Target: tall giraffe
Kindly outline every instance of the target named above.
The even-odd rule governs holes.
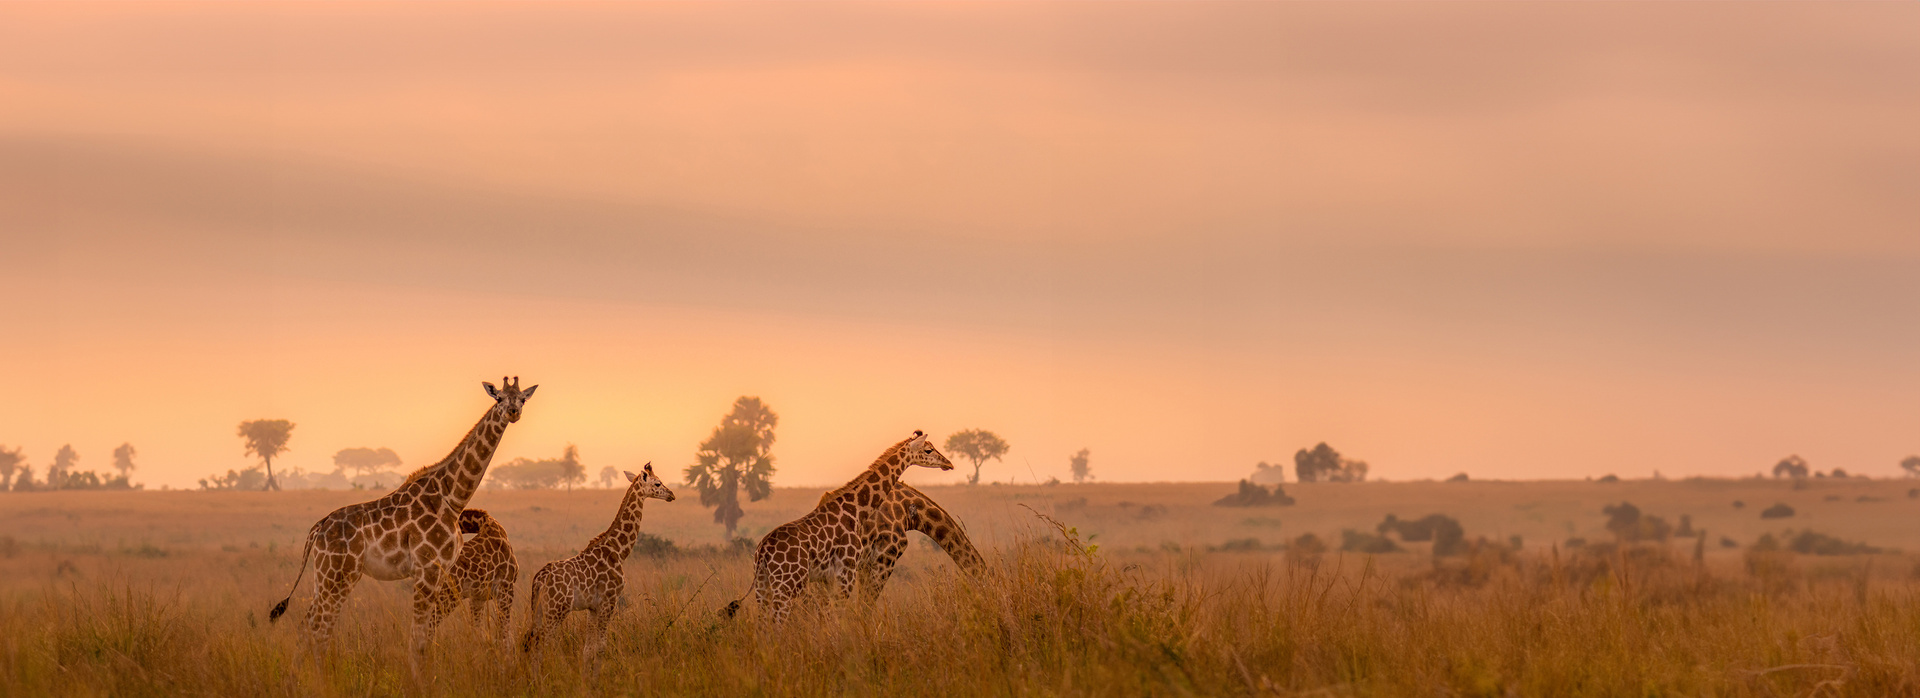
[[[529,629],[522,641],[522,651],[531,652],[575,610],[588,610],[592,615],[594,629],[583,651],[583,660],[591,666],[605,642],[610,621],[624,594],[624,572],[622,564],[630,554],[638,537],[645,498],[657,498],[671,503],[676,497],[654,474],[649,462],[639,476],[626,471],[630,485],[609,528],[597,536],[574,556],[546,564],[533,576],[530,593]]]
[[[839,595],[844,598],[853,592],[856,571],[867,541],[878,538],[877,526],[899,526],[905,519],[905,503],[890,500],[906,467],[914,466],[952,470],[953,464],[929,443],[924,433],[918,432],[886,450],[868,469],[845,485],[823,497],[819,505],[807,515],[771,530],[756,547],[754,595],[773,623],[784,621],[790,604],[811,578],[823,576],[836,580]]]
[[[458,553],[440,589],[441,617],[447,615],[463,600],[467,601],[476,629],[485,627],[486,601],[493,601],[498,610],[494,628],[495,641],[504,644],[511,621],[511,610],[519,569],[508,535],[503,525],[482,509],[466,509],[460,513],[459,526],[461,532],[475,535],[460,545]]]
[[[270,613],[270,623],[284,613],[308,565],[315,567],[317,592],[305,619],[304,636],[315,649],[324,648],[333,628],[335,617],[362,574],[382,581],[413,580],[413,616],[409,664],[416,678],[433,631],[445,613],[435,598],[461,543],[457,520],[482,480],[507,425],[518,422],[524,404],[539,386],[519,389],[518,378],[504,379],[501,389],[483,381],[486,392],[496,401],[447,457],[412,474],[390,494],[375,500],[338,508],[310,528],[303,553],[303,565],[288,594]]]

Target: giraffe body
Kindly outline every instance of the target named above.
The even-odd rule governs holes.
[[[529,629],[522,642],[523,651],[531,652],[539,648],[546,636],[551,635],[572,611],[583,610],[592,613],[593,629],[583,652],[583,660],[592,666],[607,638],[609,624],[624,595],[624,572],[622,564],[630,554],[637,539],[645,498],[657,498],[671,503],[676,496],[655,476],[649,463],[641,474],[625,473],[631,482],[612,524],[576,555],[544,565],[533,577],[529,597]]]
[[[511,620],[511,610],[519,569],[504,527],[484,510],[468,509],[460,512],[459,531],[475,535],[463,543],[442,587],[440,614],[444,617],[463,600],[467,601],[476,627],[484,627],[486,623],[486,604],[491,601],[497,609],[493,631],[496,642],[504,643]]]
[[[904,538],[904,529],[892,530],[906,522],[906,503],[895,494],[903,485],[898,479],[908,466],[952,469],[952,464],[930,444],[923,433],[916,431],[914,436],[889,448],[864,472],[840,488],[826,494],[813,511],[768,533],[756,547],[754,590],[756,600],[771,622],[783,622],[793,601],[812,579],[830,579],[843,599],[853,592],[857,570],[868,553],[870,540]]]
[[[418,470],[388,495],[372,501],[345,506],[326,515],[310,529],[303,552],[302,577],[309,565],[315,570],[317,592],[305,620],[303,637],[317,650],[326,645],[338,613],[352,589],[363,575],[382,581],[413,580],[413,614],[410,665],[416,677],[435,628],[444,615],[440,589],[460,547],[459,517],[488,467],[507,425],[518,421],[525,401],[539,386],[520,390],[516,379],[497,389],[490,383],[482,384],[496,402],[444,460]],[[286,611],[293,590],[271,611],[270,623]]]

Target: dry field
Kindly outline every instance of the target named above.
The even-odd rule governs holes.
[[[1799,489],[1777,481],[1685,480],[1619,482],[1366,483],[1289,486],[1298,505],[1271,509],[1209,506],[1235,488],[1224,483],[946,487],[925,490],[963,520],[992,562],[985,577],[962,576],[921,538],[878,606],[831,606],[824,600],[783,628],[720,619],[713,610],[748,591],[750,558],[719,551],[720,530],[694,499],[649,503],[643,529],[693,551],[627,561],[631,605],[619,614],[598,677],[581,671],[575,635],[535,662],[484,640],[462,612],[442,626],[426,680],[414,684],[405,666],[406,586],[363,580],[344,614],[332,656],[321,665],[295,663],[295,624],[264,621],[299,567],[299,540],[318,516],[370,493],[59,492],[0,495],[0,694],[9,695],[760,694],[1275,695],[1920,695],[1920,504],[1907,481],[1816,480]],[[520,617],[532,569],[574,550],[606,525],[619,493],[483,491],[473,500],[508,526],[522,560]],[[1372,530],[1388,513],[1411,520],[1435,512],[1459,518],[1469,537],[1496,540],[1465,556],[1434,559],[1424,543],[1376,556],[1338,551],[1342,529]],[[1683,513],[1708,534],[1696,560],[1695,538],[1614,549],[1601,507],[1623,501],[1675,523]],[[1749,550],[1762,534],[1806,529],[1895,550],[1873,555],[1823,556]],[[754,536],[809,509],[821,489],[785,489],[749,507],[742,532]],[[1332,543],[1320,557],[1278,547],[1305,532]],[[1759,511],[1781,501],[1798,510],[1793,518],[1762,520]],[[1071,544],[1036,512],[1072,526],[1081,544]],[[309,587],[303,585],[290,617],[304,614]]]

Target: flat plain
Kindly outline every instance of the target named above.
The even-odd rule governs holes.
[[[931,542],[918,536],[885,594],[873,607],[819,597],[787,626],[765,627],[751,616],[727,620],[714,611],[749,592],[751,557],[727,548],[720,528],[694,498],[648,503],[642,531],[671,540],[678,551],[633,555],[626,563],[630,594],[596,674],[581,665],[578,617],[556,649],[534,658],[488,642],[462,611],[441,627],[425,676],[416,683],[405,663],[406,584],[364,580],[356,589],[328,655],[317,662],[295,661],[297,629],[311,588],[303,585],[286,620],[270,625],[265,614],[293,581],[306,528],[333,508],[379,495],[370,491],[21,493],[0,495],[0,692],[7,695],[274,694],[284,695],[637,693],[747,695],[891,694],[1146,695],[1879,695],[1920,693],[1920,505],[1914,481],[1849,478],[1790,481],[1753,479],[1288,484],[1291,507],[1215,507],[1232,482],[923,488],[961,520],[990,563],[982,575],[960,574]],[[508,528],[522,562],[514,635],[524,626],[526,584],[540,564],[572,553],[609,523],[618,490],[481,490],[469,506],[488,510]],[[1370,535],[1389,514],[1407,521],[1438,513],[1457,519],[1472,543],[1466,552],[1435,557],[1430,543],[1398,541],[1396,553],[1342,551],[1347,530]],[[823,488],[784,488],[747,507],[740,534],[754,538],[810,509]],[[1603,509],[1625,501],[1676,529],[1684,515],[1695,536],[1622,542]],[[1792,542],[1811,532],[1878,552],[1794,553]],[[1793,517],[1761,518],[1776,503],[1792,507]],[[1326,543],[1324,552],[1297,541],[1305,533]],[[1769,535],[1782,549],[1755,545]]]

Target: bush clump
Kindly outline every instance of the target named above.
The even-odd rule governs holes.
[[[1239,482],[1239,491],[1214,502],[1214,506],[1245,507],[1288,506],[1295,504],[1296,500],[1285,493],[1280,485],[1274,484],[1271,489],[1244,479]]]
[[[1467,547],[1463,528],[1457,520],[1442,514],[1432,514],[1417,520],[1403,520],[1390,513],[1383,522],[1375,528],[1379,534],[1394,533],[1404,542],[1433,542],[1433,554],[1437,556],[1450,556],[1466,553]]]
[[[653,558],[676,556],[681,551],[676,543],[670,539],[642,531],[638,533],[633,549],[633,554]]]
[[[1784,503],[1777,503],[1761,512],[1760,518],[1765,519],[1790,518],[1796,515],[1795,509]]]
[[[1374,554],[1401,552],[1401,548],[1392,540],[1383,535],[1347,529],[1342,532],[1342,550],[1348,552],[1356,552]]]
[[[1672,527],[1663,519],[1656,516],[1643,515],[1640,509],[1630,503],[1622,502],[1621,504],[1603,507],[1602,512],[1610,517],[1605,527],[1622,542],[1655,541],[1665,541],[1672,535]]]
[[[1796,553],[1825,556],[1867,554],[1878,554],[1886,551],[1881,548],[1860,543],[1846,541],[1829,535],[1809,530],[1802,531],[1796,535],[1791,535],[1786,547]]]

